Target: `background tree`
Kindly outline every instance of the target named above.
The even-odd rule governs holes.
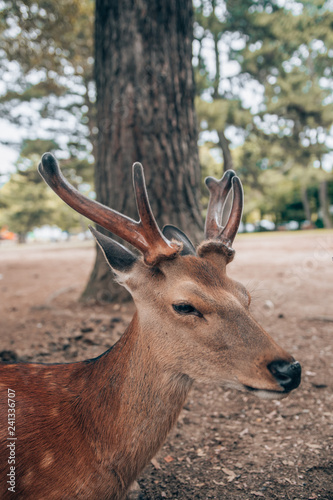
[[[17,171],[11,175],[9,180],[3,187],[1,191],[0,222],[0,227],[7,226],[19,235],[19,239],[21,243],[25,242],[27,234],[35,228],[44,225],[55,225],[68,232],[77,232],[88,229],[88,224],[85,218],[73,211],[52,193],[39,174],[36,168],[42,154],[47,150],[56,149],[56,145],[53,141],[41,140],[25,140],[22,145],[21,154],[17,161]],[[71,183],[89,196],[89,185],[82,180],[91,176],[91,165],[85,160],[71,159],[62,161],[62,170]]]
[[[202,226],[198,189],[200,182],[196,124],[194,114],[194,89],[192,63],[193,14],[191,0],[182,2],[157,0],[133,3],[128,0],[121,2],[110,2],[106,0],[96,0],[96,56],[95,71],[97,94],[97,121],[99,126],[95,183],[98,200],[131,217],[137,218],[131,179],[131,166],[134,161],[143,161],[153,211],[159,224],[172,223],[185,230],[196,241]],[[122,297],[123,291],[115,286],[103,258],[98,252],[94,270],[83,297],[97,297],[112,300]]]
[[[217,0],[195,2],[194,45],[194,58],[197,93],[196,108],[201,129],[215,132],[217,139],[217,145],[220,147],[223,159],[223,171],[234,167],[229,145],[230,141],[225,134],[226,129],[233,127],[234,132],[243,135],[252,118],[248,110],[244,109],[239,92],[233,92],[228,82],[229,78],[226,73],[226,60],[224,52],[227,46],[231,50],[234,43],[239,41],[240,34],[229,32],[228,21],[235,3],[227,3]],[[211,147],[216,147],[216,143],[208,141]],[[228,55],[229,63],[231,54]],[[207,56],[210,51],[210,57]]]
[[[332,174],[325,172],[333,158],[328,156],[333,117],[331,93],[333,87],[332,72],[332,25],[333,13],[329,2],[290,2],[284,5],[280,2],[261,0],[255,2],[251,0],[226,2],[219,0],[196,1],[195,50],[196,75],[199,94],[198,109],[202,133],[201,138],[211,149],[216,158],[216,146],[221,147],[226,167],[225,136],[231,138],[234,146],[244,140],[239,152],[234,150],[234,164],[248,187],[247,200],[263,198],[259,209],[272,206],[265,194],[272,191],[267,188],[272,177],[266,171],[276,169],[275,180],[296,190],[304,208],[302,219],[311,219],[311,201],[308,194],[313,178],[317,175],[317,185],[320,189],[322,203],[321,214],[325,220],[325,225],[329,226],[327,182],[332,182]],[[289,171],[291,175],[287,183],[284,181]],[[224,138],[219,132],[224,129]]]
[[[24,140],[48,139],[54,141],[53,150],[59,158],[84,160],[91,164],[91,180],[93,176],[94,150],[94,140],[96,133],[95,108],[95,88],[93,76],[93,20],[94,0],[81,0],[51,2],[47,0],[5,0],[0,7],[0,30],[1,40],[0,63],[0,79],[2,83],[0,91],[0,117],[15,126],[20,132],[7,139],[0,138],[0,142],[9,144],[20,151],[22,135]]]
[[[98,2],[96,24],[96,69],[99,97],[99,143],[97,148],[96,94],[93,73],[93,0],[51,2],[47,0],[6,0],[0,4],[0,32],[2,40],[0,55],[0,118],[20,128],[13,143],[21,153],[17,165],[19,171],[1,191],[0,220],[14,222],[10,209],[10,192],[14,193],[19,182],[22,201],[26,192],[29,200],[35,195],[35,202],[26,205],[20,217],[39,203],[41,184],[32,191],[26,184],[34,182],[32,172],[45,149],[52,149],[61,162],[66,174],[79,188],[92,189],[94,157],[99,155],[96,173],[97,194],[100,200],[135,218],[136,213],[130,178],[130,164],[139,159],[145,166],[153,207],[160,223],[171,222],[188,229],[194,240],[201,222],[197,192],[194,188],[199,178],[193,111],[192,71],[188,63],[191,57],[191,24],[194,20],[193,60],[197,85],[196,106],[200,129],[200,160],[203,177],[233,166],[242,177],[246,192],[245,221],[254,222],[266,217],[278,223],[293,219],[299,221],[310,219],[317,224],[331,225],[330,206],[333,200],[332,157],[329,147],[332,142],[332,8],[329,2],[312,1],[282,2],[275,0],[194,0],[195,20],[189,2],[180,6],[175,1],[166,6],[156,2],[129,8]],[[114,300],[121,297],[110,286],[110,273],[98,259],[85,295]],[[49,222],[60,224],[63,229],[79,227],[61,207],[47,201]],[[208,195],[202,184],[201,196],[205,205]],[[29,227],[38,221],[32,216]]]
[[[23,173],[17,173],[13,174],[11,181],[4,186],[2,193],[2,199],[5,209],[1,211],[0,218],[0,226],[9,226],[11,230],[18,234],[19,242],[21,243],[25,242],[27,233],[37,226],[48,224],[51,217],[52,211],[48,194],[35,172],[30,170]],[[36,195],[38,198],[38,203],[36,203]],[[27,176],[29,182],[25,181]]]
[[[303,7],[298,13],[285,9],[280,12],[258,12],[253,20],[259,28],[265,26],[267,36],[264,40],[257,39],[254,45],[247,46],[243,53],[243,69],[261,83],[265,89],[265,97],[262,110],[257,116],[256,125],[259,136],[261,131],[270,145],[278,144],[279,148],[275,147],[276,155],[265,155],[266,168],[270,166],[287,170],[299,168],[317,170],[318,183],[324,186],[325,193],[326,176],[322,169],[324,158],[329,153],[328,140],[333,120],[333,105],[331,97],[332,87],[332,62],[333,36],[330,27],[333,21],[333,13],[328,2],[302,2],[298,7]],[[308,175],[303,173],[300,186],[305,216],[311,221],[311,213],[305,180],[313,177],[314,173]],[[327,202],[322,198],[325,225],[330,226],[330,220],[326,206]]]
[[[93,16],[94,2],[90,0],[67,2],[62,0],[58,2],[21,0],[15,1],[8,0],[2,3],[0,11],[0,31],[1,35],[0,70],[2,85],[0,97],[0,116],[25,134],[12,134],[10,144],[20,152],[16,165],[17,170],[2,190],[2,210],[0,216],[0,225],[10,225],[12,230],[19,233],[22,241],[28,231],[41,224],[58,225],[61,229],[78,231],[86,228],[86,223],[65,206],[49,196],[47,187],[41,180],[36,170],[41,155],[48,150],[55,152],[72,183],[90,193],[93,187],[94,141],[96,133],[95,110],[95,86],[93,76]],[[0,138],[0,142],[9,143],[6,139]]]

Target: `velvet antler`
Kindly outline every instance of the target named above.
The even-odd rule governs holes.
[[[59,197],[75,210],[126,241],[142,252],[146,264],[152,266],[163,260],[175,257],[181,249],[181,245],[175,242],[170,242],[161,232],[157,225],[150,206],[146,189],[143,168],[140,163],[134,163],[133,168],[133,178],[137,207],[140,219],[139,221],[135,221],[118,212],[84,196],[69,183],[62,174],[55,157],[50,153],[45,153],[38,167],[39,172],[45,181]]]
[[[209,240],[216,240],[220,241],[230,248],[237,233],[239,225],[241,220],[243,207],[243,191],[241,182],[233,170],[227,170],[219,181],[212,177],[207,177],[205,181],[210,193],[210,198],[207,213],[205,227],[205,238]],[[233,191],[233,197],[232,206],[228,220],[224,228],[222,225],[222,217],[226,199],[231,188]]]

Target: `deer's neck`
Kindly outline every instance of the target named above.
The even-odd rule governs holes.
[[[84,377],[89,378],[89,388],[82,393],[82,410],[85,416],[85,433],[89,436],[100,460],[106,467],[111,468],[125,488],[128,486],[156,453],[163,443],[168,433],[176,421],[192,384],[191,379],[184,375],[166,371],[150,350],[149,335],[141,331],[137,316],[135,315],[129,327],[113,349],[84,368]]]

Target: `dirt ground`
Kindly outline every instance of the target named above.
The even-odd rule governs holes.
[[[302,364],[303,374],[301,386],[283,401],[261,401],[253,395],[196,383],[183,410],[177,425],[153,462],[139,479],[143,499],[279,499],[333,499],[333,282],[333,232],[240,235],[236,240],[237,257],[230,266],[229,275],[243,282],[253,295],[253,313],[270,334]],[[83,305],[77,302],[93,265],[94,247],[90,244],[73,244],[14,246],[0,244],[0,357],[3,361],[18,360],[45,362],[74,361],[97,356],[112,345],[121,335],[131,318],[133,306],[95,304]]]

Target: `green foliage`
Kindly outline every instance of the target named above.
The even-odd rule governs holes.
[[[55,225],[68,232],[77,232],[88,227],[81,216],[66,205],[52,192],[38,173],[37,168],[41,154],[47,150],[53,150],[58,146],[52,141],[44,140],[32,141],[23,141],[20,158],[17,163],[17,172],[11,175],[10,179],[1,189],[0,223],[0,227],[6,226],[10,230],[23,236],[36,227],[43,225]],[[84,182],[91,182],[92,172],[92,166],[85,160],[72,159],[62,161],[62,170],[73,185],[81,189]],[[85,194],[90,194],[89,184],[86,183]]]
[[[36,169],[41,156],[45,151],[53,151],[60,160],[63,172],[76,187],[86,183],[85,188],[88,194],[93,183],[94,139],[96,134],[95,111],[95,96],[93,74],[93,17],[94,4],[92,0],[57,1],[5,0],[0,6],[0,32],[2,40],[0,55],[0,73],[4,90],[0,97],[0,116],[15,125],[26,131],[26,139],[18,143],[13,140],[13,145],[21,151],[17,164],[17,172],[1,190],[0,225],[6,225],[14,232],[25,233],[42,224],[55,224],[65,230],[78,230],[81,226],[80,217],[60,201],[43,182]]]
[[[36,227],[44,225],[55,225],[68,232],[79,232],[83,227],[87,229],[87,224],[80,219],[81,216],[66,205],[49,189],[38,173],[35,164],[24,170],[20,170],[11,176],[10,180],[5,184],[1,190],[1,197],[2,207],[0,207],[0,227],[7,226],[9,230],[23,236]]]
[[[194,51],[195,75],[197,86],[196,108],[200,127],[200,159],[204,176],[221,174],[221,157],[227,169],[229,142],[239,145],[231,151],[234,167],[242,178],[247,192],[245,218],[268,217],[278,222],[290,219],[303,220],[306,201],[314,219],[318,218],[320,206],[319,185],[326,181],[329,201],[333,204],[333,175],[329,168],[331,160],[328,137],[332,139],[333,105],[332,93],[333,87],[333,13],[329,3],[318,0],[280,3],[275,0],[195,0]],[[47,150],[53,151],[60,159],[65,174],[76,187],[84,184],[88,194],[93,181],[93,167],[96,131],[95,94],[93,75],[93,16],[94,2],[90,0],[60,0],[55,3],[48,0],[4,0],[0,7],[0,33],[2,40],[0,55],[0,76],[2,83],[0,98],[0,117],[28,131],[24,142],[13,142],[20,152],[16,173],[1,190],[0,209],[0,224],[10,224],[13,231],[26,231],[39,224],[56,224],[65,229],[78,229],[78,217],[52,194],[35,173],[40,156]],[[207,203],[207,191],[202,182],[203,202]]]
[[[54,2],[47,0],[5,0],[0,7],[0,33],[2,41],[0,55],[0,75],[4,90],[0,97],[0,116],[27,131],[27,138],[34,141],[40,137],[54,140],[58,147],[74,158],[86,158],[93,164],[93,142],[96,134],[95,111],[95,96],[93,74],[93,16],[94,2],[90,0],[61,0]],[[21,146],[13,141],[16,147]]]
[[[0,213],[0,226],[6,226],[12,231],[21,234],[25,234],[36,226],[49,223],[52,212],[52,206],[48,192],[42,180],[35,169],[23,171],[12,175],[10,181],[2,188],[1,193],[2,201],[5,207]]]
[[[243,144],[232,151],[233,163],[245,184],[251,188],[247,196],[247,204],[255,212],[278,221],[291,219],[304,220],[306,207],[312,211],[314,221],[318,215],[319,205],[318,191],[320,182],[326,181],[329,187],[333,182],[332,169],[333,160],[329,144],[332,140],[333,106],[332,92],[333,86],[333,12],[329,2],[311,1],[289,2],[242,0],[225,1],[219,0],[198,0],[195,4],[196,23],[195,28],[195,58],[198,96],[196,103],[201,129],[201,144],[214,150],[225,147],[221,139],[221,131],[234,140],[243,137]],[[253,99],[263,94],[255,106],[240,97],[245,88],[252,92]],[[229,77],[230,69],[230,61],[233,61],[233,73]],[[214,135],[202,134],[210,130]],[[327,189],[332,204],[331,190]],[[206,57],[209,46],[210,58]],[[245,213],[246,218],[252,214]]]

